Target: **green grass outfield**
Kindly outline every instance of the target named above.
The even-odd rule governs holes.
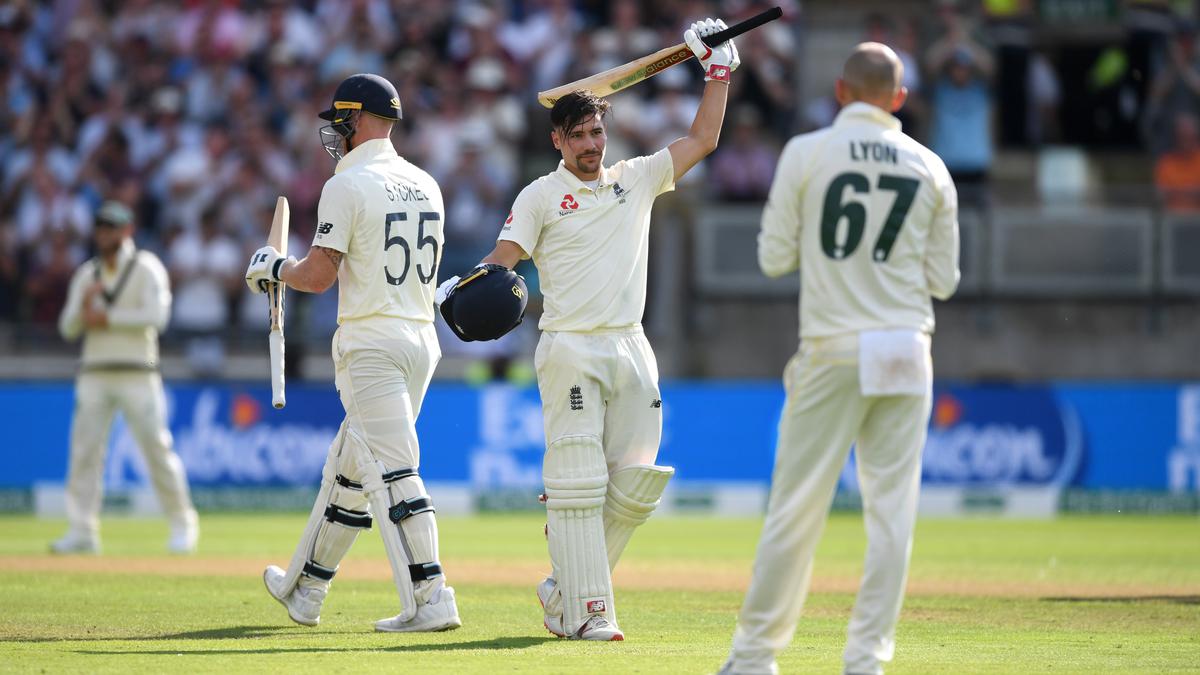
[[[286,563],[304,521],[301,515],[210,515],[203,517],[200,553],[182,558],[163,554],[167,527],[159,521],[110,518],[104,522],[104,556],[56,557],[43,552],[64,524],[25,517],[0,517],[0,672],[367,672],[384,669],[417,673],[703,673],[716,671],[726,655],[757,539],[759,521],[684,517],[654,519],[639,532],[616,574],[619,618],[628,638],[624,643],[581,643],[554,639],[544,631],[533,588],[547,561],[537,514],[441,519],[442,559],[458,598],[464,626],[453,632],[419,635],[374,634],[371,621],[398,612],[377,532],[363,536],[342,566],[317,628],[296,627],[264,590],[259,575],[265,562]],[[1200,672],[1200,518],[1186,517],[1106,516],[1037,521],[979,519],[922,521],[917,528],[908,594],[897,635],[897,653],[888,673]],[[860,519],[854,515],[835,515],[819,547],[812,591],[795,640],[779,660],[783,672],[836,673],[864,546]]]

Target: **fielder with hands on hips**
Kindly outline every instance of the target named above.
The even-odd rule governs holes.
[[[54,553],[94,553],[100,551],[99,522],[103,489],[102,477],[109,433],[115,415],[119,410],[145,458],[151,480],[170,526],[168,550],[175,553],[191,553],[197,545],[198,526],[182,462],[173,450],[173,439],[166,422],[166,403],[159,367],[158,335],[168,323],[172,298],[166,269],[153,253],[136,249],[132,238],[133,212],[118,201],[106,201],[97,212],[93,233],[97,257],[84,263],[74,274],[59,322],[60,334],[69,341],[84,336],[81,369],[76,383],[74,416],[71,429],[69,474],[66,489],[68,533],[50,546]]]
[[[493,251],[465,278],[469,279],[491,264],[509,269],[530,256],[538,268],[545,305],[539,326],[543,332],[535,356],[547,443],[543,468],[551,573],[535,589],[544,609],[544,626],[557,636],[589,640],[623,640],[614,609],[611,573],[635,529],[650,517],[674,469],[655,465],[661,437],[662,407],[655,357],[640,327],[646,297],[649,218],[655,197],[673,189],[675,181],[716,148],[724,115],[730,75],[740,62],[732,41],[710,49],[699,38],[726,28],[723,21],[709,19],[692,24],[683,37],[704,67],[706,86],[689,133],[653,155],[634,158],[604,168],[607,102],[583,91],[561,97],[551,109],[551,141],[563,156],[557,170],[534,181],[518,194]],[[440,288],[445,303],[456,303],[470,297],[472,285],[451,277]]]
[[[791,641],[808,589],[814,553],[842,468],[854,443],[868,544],[862,581],[852,613],[843,657],[845,673],[879,673],[894,653],[894,633],[904,594],[921,474],[921,458],[931,406],[930,336],[935,326],[931,298],[947,299],[957,287],[959,250],[956,189],[941,159],[905,134],[893,113],[904,104],[903,66],[893,50],[879,43],[862,43],[852,53],[835,88],[842,109],[830,127],[791,139],[783,150],[762,219],[757,251],[762,272],[774,278],[801,269],[800,349],[784,370],[786,401],[780,424],[770,499],[750,585],[737,621],[731,653],[721,673],[777,673],[776,657]]]
[[[260,293],[276,282],[303,291],[322,293],[338,280],[338,328],[332,341],[336,385],[346,416],[329,450],[316,503],[287,570],[269,565],[263,576],[269,593],[286,607],[291,619],[303,625],[317,625],[322,604],[340,562],[360,532],[377,519],[400,599],[401,614],[375,622],[380,632],[420,632],[452,629],[461,626],[453,589],[447,585],[439,559],[434,505],[418,472],[420,455],[415,423],[440,353],[434,326],[434,283],[442,249],[444,209],[440,188],[428,174],[398,155],[389,137],[394,123],[401,118],[401,105],[393,84],[376,74],[355,74],[338,84],[331,107],[318,115],[330,123],[321,129],[322,143],[338,165],[323,187],[312,249],[304,259],[284,258],[270,246],[255,251],[246,274],[247,285]]]

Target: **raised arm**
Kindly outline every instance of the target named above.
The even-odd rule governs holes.
[[[685,41],[697,57],[705,71],[705,88],[695,117],[687,135],[671,143],[668,147],[673,163],[675,180],[680,179],[696,164],[717,147],[726,107],[730,74],[741,63],[736,47],[731,40],[713,48],[706,47],[701,38],[727,28],[723,21],[707,19],[694,23],[684,34]]]

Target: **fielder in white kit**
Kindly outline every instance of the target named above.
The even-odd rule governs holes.
[[[336,89],[332,106],[319,116],[331,123],[322,129],[323,145],[338,162],[333,176],[325,183],[318,207],[318,224],[311,251],[303,260],[285,259],[269,245],[254,253],[246,277],[251,289],[260,292],[275,282],[306,292],[323,292],[338,280],[338,324],[331,346],[336,370],[335,381],[346,416],[330,448],[317,499],[304,533],[287,570],[270,565],[263,574],[269,593],[287,608],[290,618],[303,625],[318,625],[321,606],[339,564],[359,533],[377,520],[401,601],[401,614],[375,622],[377,632],[417,632],[447,630],[461,626],[453,589],[446,585],[439,558],[434,506],[418,473],[420,455],[415,422],[441,352],[433,325],[435,282],[443,240],[444,207],[440,189],[432,177],[397,154],[390,138],[393,123],[401,118],[400,103],[394,85],[378,75],[360,74],[347,78]]]
[[[725,109],[729,76],[740,62],[732,41],[709,50],[699,39],[725,28],[724,22],[710,20],[694,23],[683,36],[705,70],[705,89],[688,135],[654,154],[603,166],[608,102],[582,91],[559,98],[551,111],[551,139],[563,158],[557,170],[529,184],[517,197],[492,253],[481,262],[510,268],[529,256],[537,266],[545,305],[539,326],[543,332],[535,356],[547,444],[543,468],[552,572],[537,588],[547,629],[560,637],[604,641],[623,640],[614,609],[611,573],[635,529],[651,516],[674,469],[654,465],[661,437],[662,414],[656,360],[640,326],[646,299],[649,219],[655,197],[673,189],[675,181],[716,148]],[[459,283],[456,276],[443,283],[442,293]]]
[[[877,43],[863,43],[849,57],[835,93],[843,108],[831,127],[793,138],[784,148],[763,215],[758,244],[759,263],[765,275],[776,277],[801,268],[801,347],[785,369],[786,404],[782,416],[770,500],[749,589],[739,616],[730,657],[722,673],[776,673],[776,657],[791,640],[808,591],[814,554],[841,470],[854,443],[868,542],[863,577],[849,625],[844,662],[845,673],[879,673],[894,654],[894,634],[904,592],[920,483],[921,457],[931,405],[930,335],[935,327],[930,297],[947,299],[959,280],[957,192],[941,159],[902,132],[900,122],[890,114],[903,106],[902,65],[892,49]]]
[[[84,263],[73,276],[58,325],[63,338],[73,341],[83,335],[81,370],[76,382],[74,419],[71,428],[70,465],[65,495],[69,532],[50,546],[55,553],[95,553],[100,549],[99,520],[103,490],[102,475],[110,428],[119,410],[143,454],[150,477],[170,527],[168,550],[175,553],[191,553],[197,544],[198,526],[182,462],[172,449],[173,440],[166,423],[166,405],[159,365],[158,333],[167,327],[172,297],[165,268],[152,252],[137,250],[132,239],[133,212],[121,202],[107,201],[98,210],[93,231],[98,256]]]

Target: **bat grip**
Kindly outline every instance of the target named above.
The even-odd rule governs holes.
[[[725,42],[782,16],[782,11],[780,7],[776,6],[716,33],[702,38],[702,42],[710,48],[716,47]]]

